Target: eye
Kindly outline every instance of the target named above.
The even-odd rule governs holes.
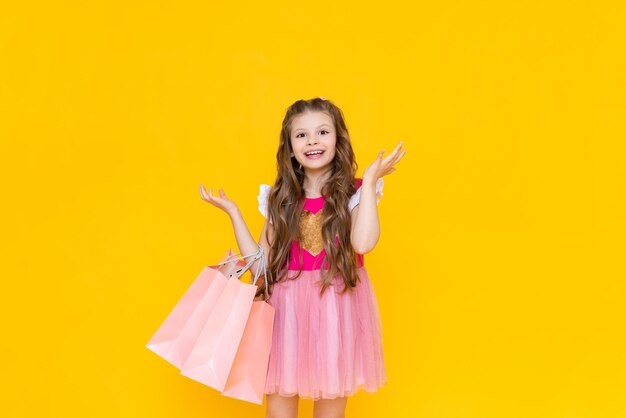
[[[297,135],[296,133],[296,138],[299,138],[301,134],[304,135],[303,133],[298,133]]]
[[[325,132],[329,133],[330,132],[326,130],[322,130],[321,132]]]

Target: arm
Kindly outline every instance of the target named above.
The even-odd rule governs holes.
[[[375,190],[375,182],[367,181],[361,185],[361,192],[359,203],[352,211],[351,215],[352,219],[351,228],[351,243],[356,253],[363,254],[370,252],[378,242],[380,235],[380,229]]]
[[[380,235],[380,227],[377,207],[376,190],[376,183],[378,179],[395,171],[394,165],[402,158],[406,151],[401,149],[403,142],[401,141],[390,154],[390,155],[383,159],[384,150],[379,153],[375,161],[367,167],[363,175],[363,181],[361,186],[359,204],[352,210],[351,237],[351,243],[356,253],[363,254],[372,251],[379,239]]]
[[[263,249],[265,261],[267,261],[270,247],[270,243],[273,238],[273,226],[266,220],[261,233],[258,244],[253,238],[248,228],[238,207],[236,207],[228,213],[230,217],[240,254],[246,255],[251,254],[257,251],[259,246]],[[257,268],[261,268],[259,260],[252,264],[250,269],[252,276],[256,274]]]
[[[258,245],[254,240],[240,211],[236,203],[228,198],[222,189],[219,190],[219,196],[213,196],[212,188],[207,192],[201,183],[200,190],[202,199],[224,211],[229,215],[235,235],[239,251],[243,255],[249,255],[257,252],[259,246],[263,247],[265,260],[268,260],[269,243],[273,237],[273,226],[266,221]],[[255,261],[251,266],[250,270],[254,276],[257,270],[260,265],[260,261]]]

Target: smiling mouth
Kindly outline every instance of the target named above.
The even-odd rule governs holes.
[[[315,150],[317,151],[313,151],[305,153],[305,156],[309,157],[312,156],[322,155],[325,152],[321,150]]]

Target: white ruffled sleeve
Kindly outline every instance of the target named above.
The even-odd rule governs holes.
[[[267,220],[268,217],[268,202],[269,194],[272,186],[265,184],[260,184],[259,195],[257,196],[258,204],[258,209],[263,215]],[[271,221],[270,219],[270,223],[272,223]]]
[[[349,210],[350,212],[359,204],[361,191],[361,187],[359,187],[354,195],[352,195],[349,201]],[[375,187],[376,193],[376,203],[379,203],[380,199],[383,195],[382,190],[384,185],[384,181],[382,177],[377,180]]]

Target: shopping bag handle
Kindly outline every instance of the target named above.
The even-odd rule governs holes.
[[[268,286],[267,276],[266,261],[263,248],[260,245],[257,252],[243,256],[240,254],[236,254],[230,257],[238,257],[231,260],[227,260],[219,263],[216,265],[223,265],[235,261],[239,260],[239,255],[243,259],[252,257],[251,261],[248,261],[246,265],[239,269],[232,275],[238,279],[250,268],[255,261],[260,260],[261,266],[257,268],[253,279],[252,284],[255,285],[258,280],[260,276],[261,269],[262,269],[265,283],[264,291],[266,298],[265,300],[269,299]]]
[[[246,258],[258,256],[259,252],[257,250],[257,252],[243,256],[241,253],[234,254],[230,256],[226,257],[226,260],[216,264],[217,265],[222,265],[237,261],[241,259],[246,259]]]
[[[266,260],[263,253],[264,253],[262,248],[260,247],[259,253],[260,251],[261,266],[262,266],[265,285],[264,290],[265,298],[266,302],[269,298],[269,293],[267,275],[266,264]],[[256,274],[253,283],[255,286],[259,276],[258,275],[260,268],[257,268]]]

